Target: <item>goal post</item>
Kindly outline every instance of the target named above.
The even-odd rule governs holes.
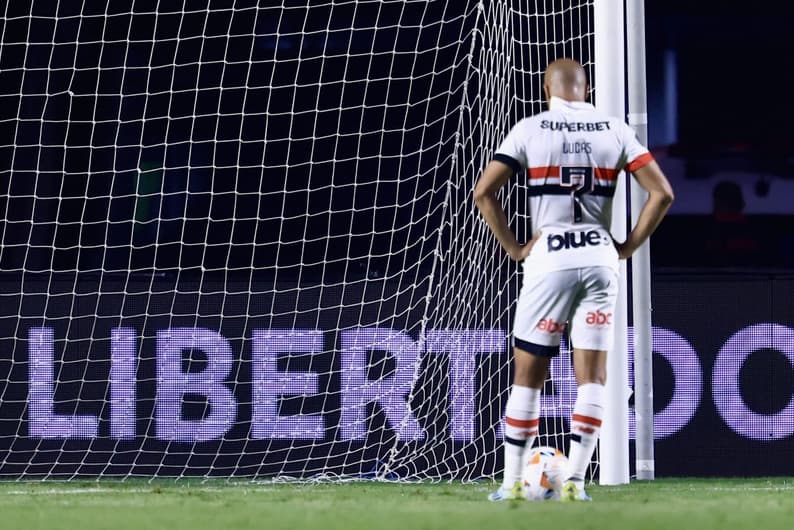
[[[615,343],[607,358],[607,375],[603,423],[599,444],[600,473],[599,483],[608,485],[628,483],[629,479],[628,439],[629,425],[628,347],[627,340],[628,318],[628,287],[626,262],[622,261],[620,265],[619,293],[615,314]],[[594,0],[595,54],[595,106],[611,116],[625,117],[625,102],[624,17],[623,0]],[[619,175],[613,202],[611,232],[618,241],[625,240],[627,232],[627,188],[626,175],[624,171]]]
[[[271,6],[248,0],[206,2],[11,3],[3,9],[0,33],[0,127],[13,144],[3,148],[5,180],[0,189],[0,411],[0,477],[67,479],[78,477],[219,477],[327,479],[473,480],[501,473],[502,418],[511,378],[510,332],[521,278],[519,268],[500,251],[472,202],[472,187],[504,136],[520,118],[543,110],[542,73],[559,56],[580,60],[592,81],[599,107],[623,95],[622,45],[612,43],[616,2],[605,0],[548,1],[292,0]],[[543,393],[539,443],[564,449],[577,388],[565,340]],[[515,179],[501,194],[511,226],[526,240],[529,223],[525,192]],[[626,439],[606,434],[599,462],[602,481],[629,460]],[[626,424],[626,353],[611,356],[610,381],[619,381],[613,425]]]
[[[629,483],[629,399],[634,393],[636,474],[637,479],[654,479],[652,358],[649,242],[645,242],[631,258],[631,277],[627,275],[627,264],[622,262],[619,294],[616,315],[616,339],[614,348],[609,353],[604,424],[600,441],[600,483],[607,485]],[[596,91],[596,106],[609,114],[627,119],[643,144],[647,145],[647,118],[645,72],[644,0],[594,0],[595,23]],[[624,172],[619,178],[613,205],[612,233],[619,240],[625,239],[630,223],[635,224],[647,195],[637,183]],[[629,385],[629,349],[633,352],[634,386]],[[628,333],[630,310],[633,332]],[[632,294],[632,305],[627,304],[629,290]]]
[[[634,355],[634,405],[636,421],[636,466],[636,478],[640,480],[651,480],[655,479],[653,385],[652,362],[652,339],[650,261],[650,242],[648,241],[637,250],[632,258],[632,303]],[[644,0],[626,0],[626,35],[628,94],[628,123],[636,132],[639,139],[644,145],[648,144],[646,77]],[[647,194],[632,178],[630,201],[632,223],[636,224]]]

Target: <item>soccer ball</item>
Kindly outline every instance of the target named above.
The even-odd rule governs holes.
[[[559,499],[568,461],[564,453],[554,448],[546,446],[531,448],[528,457],[527,465],[524,467],[522,479],[524,495],[527,500],[535,501]]]

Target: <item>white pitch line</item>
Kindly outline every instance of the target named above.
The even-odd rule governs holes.
[[[68,495],[89,494],[119,492],[139,493],[150,492],[153,490],[135,489],[130,489],[120,490],[109,488],[101,488],[57,489],[53,488],[44,490],[39,489],[27,490],[18,490],[0,491],[0,495],[57,495],[59,494]]]
[[[701,486],[662,486],[657,489],[653,489],[651,492],[663,491],[667,492],[674,491],[726,491],[730,492],[757,491],[794,491],[794,484],[789,485],[771,486],[709,486],[705,485]],[[600,489],[598,493],[625,493],[626,489],[612,488]]]
[[[156,494],[176,492],[183,493],[191,492],[200,493],[234,492],[245,494],[251,493],[270,492],[275,490],[275,488],[254,488],[238,489],[231,487],[224,488],[214,487],[203,487],[167,488],[158,492],[155,487],[147,489],[138,488],[130,489],[102,488],[48,489],[16,490],[0,491],[0,496],[5,495],[72,495],[103,494],[112,493],[125,494],[129,493],[136,494]]]
[[[158,485],[150,488],[132,488],[128,489],[118,488],[83,488],[63,489],[57,488],[25,490],[21,489],[4,491],[0,490],[0,498],[4,495],[20,495],[29,496],[52,495],[79,495],[102,494],[150,494],[155,495],[163,493],[216,493],[233,491],[238,494],[249,494],[273,492],[280,489],[272,486],[237,488],[233,486],[223,487],[167,487],[157,492]],[[776,486],[709,486],[704,484],[703,486],[686,486],[682,487],[670,486],[663,486],[654,491],[690,491],[694,492],[701,491],[721,491],[734,492],[767,491],[775,492],[794,491],[794,484],[788,484]],[[599,488],[599,494],[620,493],[626,493],[625,488]],[[479,487],[472,488],[476,490],[485,490],[489,488]]]
[[[734,491],[738,492],[745,491],[794,491],[794,484],[792,485],[770,486],[749,486],[751,487],[739,486],[734,487],[726,486],[719,486],[699,488],[691,486],[686,489],[689,491],[697,491],[705,489],[711,491]]]

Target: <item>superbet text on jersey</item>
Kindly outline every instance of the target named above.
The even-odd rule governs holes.
[[[594,266],[606,266],[617,270],[618,258],[610,233],[612,199],[616,188],[618,174],[623,170],[634,171],[652,161],[651,155],[625,123],[598,111],[590,103],[566,101],[552,96],[549,110],[518,122],[497,150],[494,159],[509,165],[526,183],[532,223],[532,233],[541,230],[541,239],[524,262],[525,269],[535,273]]]

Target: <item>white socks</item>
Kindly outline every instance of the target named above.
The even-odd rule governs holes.
[[[583,486],[586,470],[591,460],[599,436],[603,414],[603,407],[604,385],[589,383],[579,386],[571,422],[570,451],[569,449],[567,474],[568,479],[576,483],[579,488]]]
[[[506,406],[504,440],[504,476],[502,488],[510,490],[517,481],[521,479],[523,469],[525,448],[530,448],[534,442],[538,432],[540,405],[540,390],[521,386],[513,385]]]

